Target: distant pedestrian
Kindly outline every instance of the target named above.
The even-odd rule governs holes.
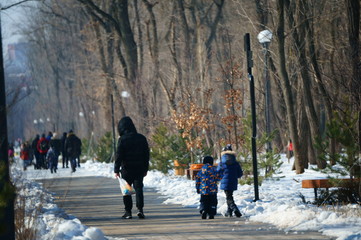
[[[27,168],[30,164],[30,147],[28,143],[26,142],[25,142],[21,144],[20,151],[20,157],[23,161],[23,169],[24,171],[28,169]]]
[[[49,170],[50,168],[51,173],[56,173],[57,171],[58,159],[58,155],[52,143],[51,142],[50,147],[47,153],[46,158],[49,165]]]
[[[68,133],[67,140],[66,138],[65,145],[66,151],[69,158],[71,164],[72,172],[74,172],[76,171],[77,163],[77,159],[80,159],[81,151],[81,146],[82,144],[80,138],[79,138],[74,134],[73,130],[70,130]]]
[[[54,134],[50,131],[49,130],[47,137],[46,135],[46,139],[50,142],[51,138],[52,140],[53,135]]]
[[[50,140],[50,144],[53,148],[57,155],[58,157],[61,154],[62,150],[62,139],[60,139],[57,137],[57,133],[55,132],[54,131],[53,135]]]
[[[37,148],[37,145],[40,139],[40,135],[38,134],[37,134],[32,142],[31,147],[32,148],[35,159],[34,169],[41,169],[40,158],[40,153]]]
[[[138,133],[134,124],[130,117],[123,117],[118,124],[118,132],[120,136],[118,141],[116,154],[115,157],[114,171],[116,178],[120,177],[120,172],[122,177],[129,185],[133,187],[136,193],[136,206],[138,210],[137,216],[142,219],[145,218],[143,210],[144,204],[143,183],[143,179],[147,174],[149,167],[149,148],[147,140],[142,134]],[[132,219],[132,208],[133,204],[131,195],[125,195],[123,198],[125,208],[125,212],[122,218],[125,219]]]
[[[226,195],[226,199],[228,208],[227,211],[227,215],[231,217],[233,213],[238,217],[241,217],[242,215],[234,201],[233,194],[234,191],[237,190],[238,182],[238,178],[242,177],[243,173],[242,169],[240,165],[236,159],[236,153],[232,150],[232,146],[229,144],[221,151],[221,160],[218,166],[218,171],[223,175],[220,185],[220,189],[224,191]]]
[[[42,134],[42,136],[39,140],[37,144],[37,150],[38,150],[40,154],[39,153],[40,159],[40,167],[46,169],[48,168],[48,165],[46,161],[46,155],[48,151],[50,146],[49,145],[49,141],[46,139],[45,134]]]
[[[69,166],[69,160],[67,154],[66,148],[65,147],[65,143],[67,136],[67,132],[64,132],[62,138],[61,137],[62,148],[61,152],[62,156],[62,167],[65,168],[65,167],[68,168]]]
[[[292,158],[294,154],[293,151],[293,144],[291,138],[288,143],[288,163],[291,157]]]
[[[206,219],[208,214],[209,219],[213,219],[216,214],[217,206],[218,203],[217,198],[218,187],[217,183],[222,179],[220,174],[213,165],[214,159],[210,156],[206,156],[203,160],[203,165],[201,169],[198,173],[196,177],[196,184],[197,194],[201,194],[200,203],[200,211],[202,219]]]
[[[9,163],[13,163],[14,161],[14,155],[15,153],[13,144],[9,143],[8,146],[8,157]]]

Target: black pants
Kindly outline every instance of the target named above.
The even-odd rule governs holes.
[[[232,190],[225,190],[227,204],[228,208],[228,212],[230,213],[232,212],[239,211],[239,210],[234,201],[233,194],[234,191]]]
[[[66,154],[67,153],[62,152],[62,159],[63,169],[65,166],[68,167],[69,158],[68,157]]]
[[[76,157],[73,156],[69,157],[69,158],[72,170],[74,172],[76,169],[77,164],[76,163]]]
[[[37,169],[41,169],[40,154],[40,153],[36,151],[35,153],[34,151],[35,163],[34,168]]]
[[[41,153],[39,153],[39,169],[43,168],[44,169],[48,169],[48,166],[46,158],[46,152],[45,154]]]
[[[133,184],[133,187],[136,193],[136,206],[139,211],[143,211],[144,204],[143,183],[143,176],[139,177],[132,177],[126,176],[126,178],[124,178],[127,182],[128,184],[132,186]],[[127,196],[123,196],[123,200],[126,212],[131,212],[133,204],[132,197],[131,195],[125,195]]]
[[[201,195],[200,202],[200,213],[205,212],[209,215],[211,216],[215,216],[216,215],[217,205],[218,203],[217,198],[217,194],[212,194],[214,195]]]

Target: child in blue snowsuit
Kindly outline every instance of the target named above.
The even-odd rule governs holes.
[[[196,176],[196,184],[197,194],[201,194],[200,203],[200,211],[202,219],[206,219],[208,214],[209,219],[213,219],[216,214],[217,204],[218,203],[217,199],[217,195],[218,189],[217,182],[221,179],[220,175],[213,165],[214,160],[211,156],[206,156],[203,160],[203,166]]]
[[[234,201],[233,196],[233,191],[237,190],[238,182],[238,178],[242,177],[243,173],[242,169],[240,165],[236,160],[236,152],[232,151],[232,147],[229,143],[221,152],[221,160],[218,166],[218,171],[223,175],[222,179],[220,183],[220,189],[224,191],[226,195],[227,207],[228,205],[227,215],[231,217],[233,213],[238,217],[241,217],[242,215]]]
[[[53,145],[51,144],[46,156],[46,159],[49,165],[48,167],[50,168],[51,173],[55,172],[56,174],[58,162],[58,155],[56,150],[55,150]]]

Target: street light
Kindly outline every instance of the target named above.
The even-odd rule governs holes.
[[[129,92],[128,92],[124,90],[124,91],[121,92],[121,96],[124,98],[126,98],[130,97],[130,96]]]
[[[47,120],[47,125],[50,126],[50,130],[52,127],[52,132],[55,133],[56,133],[57,128],[56,130],[56,124],[54,120],[53,119],[52,121],[50,117],[47,117],[46,122]]]
[[[271,31],[267,30],[264,30],[259,33],[257,37],[260,43],[262,44],[264,52],[264,69],[265,89],[265,109],[266,127],[266,131],[268,138],[270,135],[271,122],[270,115],[270,82],[268,66],[269,49],[269,45],[271,41],[273,35]],[[272,148],[271,141],[267,141],[266,151],[268,152],[272,151]]]
[[[38,120],[36,119],[35,118],[33,122],[36,128],[36,131],[39,131]]]
[[[38,122],[39,124],[39,128],[41,132],[42,130],[44,134],[46,131],[44,121],[42,118],[39,118]]]

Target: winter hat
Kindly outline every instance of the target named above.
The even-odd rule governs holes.
[[[203,164],[207,164],[208,162],[208,164],[213,165],[214,159],[210,156],[205,156],[203,159]]]
[[[223,151],[232,151],[232,145],[231,144],[227,144],[222,150]]]

